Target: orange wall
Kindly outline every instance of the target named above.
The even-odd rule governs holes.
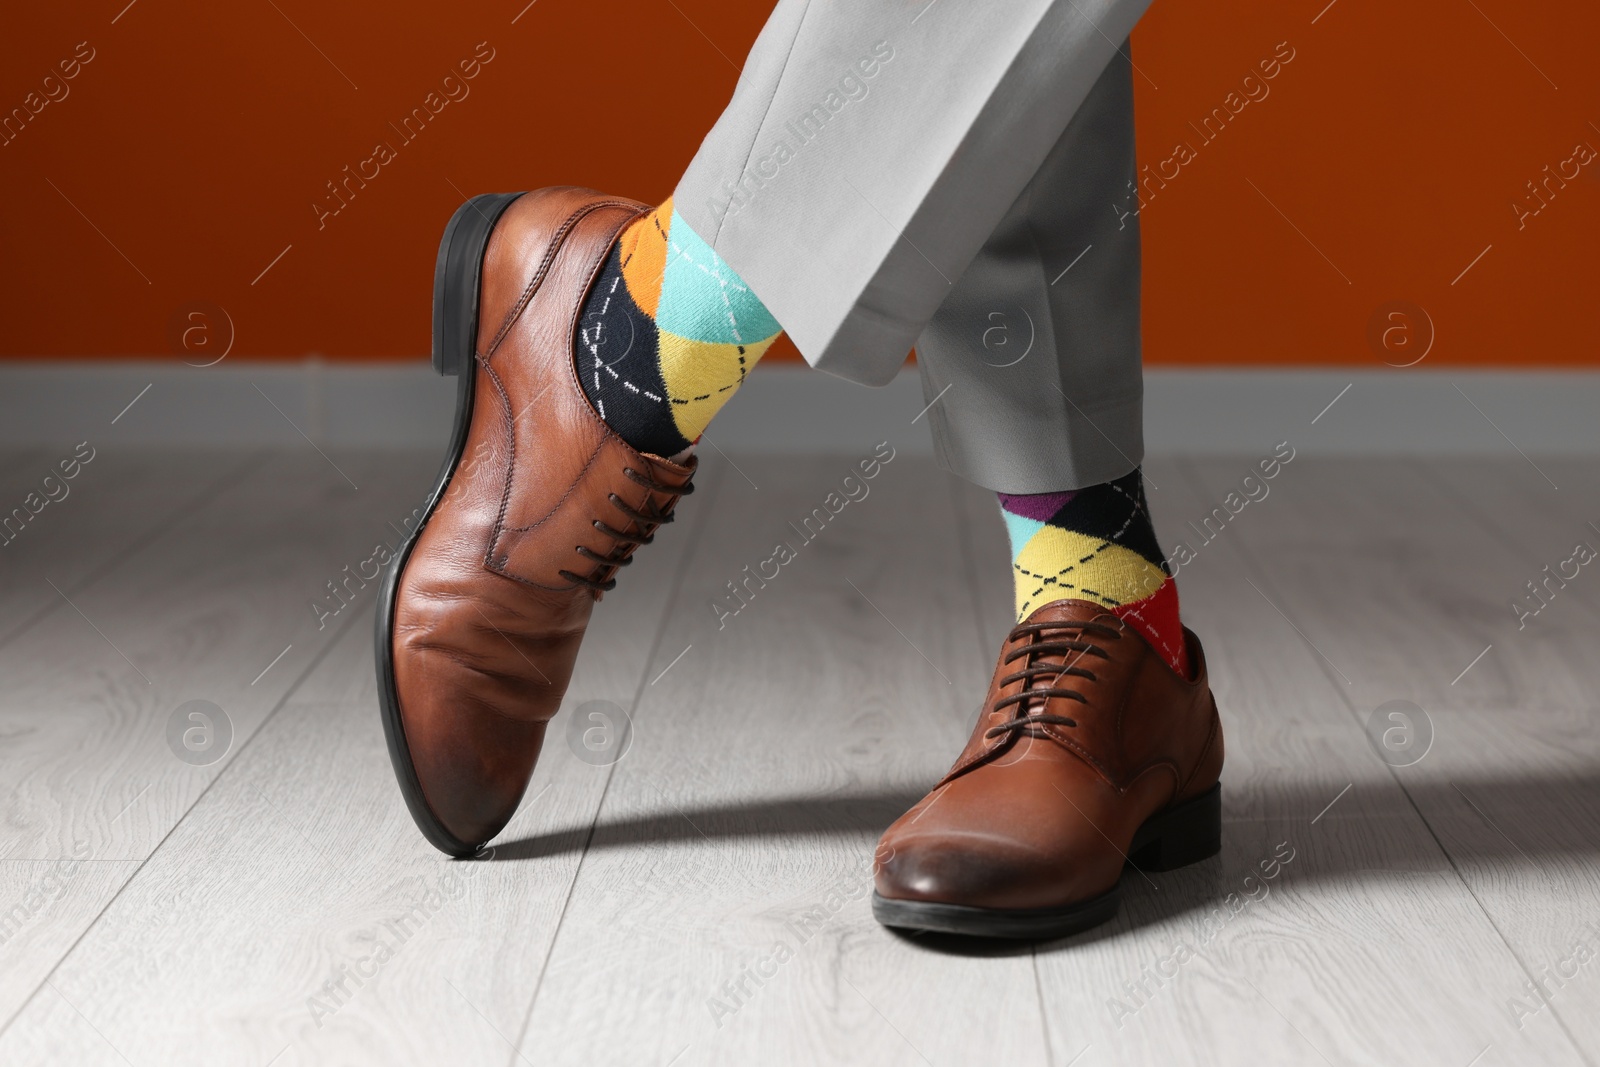
[[[426,352],[432,262],[441,226],[464,194],[577,182],[655,202],[664,197],[728,95],[766,5],[718,0],[536,0],[452,6],[408,0],[332,5],[300,0],[219,4],[181,0],[98,0],[13,11],[0,44],[0,109],[45,105],[0,150],[1,352],[13,356],[171,355],[173,320],[196,300],[224,308],[235,329],[235,357],[413,358]],[[1421,344],[1420,306],[1437,330],[1425,364],[1572,365],[1596,363],[1593,254],[1600,229],[1600,157],[1537,201],[1525,186],[1600,142],[1600,73],[1592,57],[1600,20],[1593,5],[1476,0],[1335,0],[1233,0],[1220,4],[1158,0],[1135,37],[1142,162],[1170,177],[1145,203],[1147,360],[1159,364],[1377,364],[1387,335],[1389,362],[1408,362]],[[388,125],[421,104],[484,41],[477,76],[336,215],[318,220],[328,181],[370,156],[377,141],[400,142]],[[1282,41],[1294,54],[1269,82],[1243,81]],[[1213,107],[1241,109],[1212,142],[1195,130]],[[1411,321],[1382,319],[1392,301],[1409,301]]]

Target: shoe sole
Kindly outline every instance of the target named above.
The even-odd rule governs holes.
[[[994,909],[934,902],[884,898],[875,891],[872,898],[872,914],[881,924],[894,928],[983,938],[1040,940],[1060,938],[1086,930],[1115,918],[1120,906],[1120,881],[1103,895],[1063,906],[1034,909]],[[1221,849],[1220,782],[1205,793],[1149,818],[1137,831],[1128,851],[1128,865],[1142,871],[1169,871],[1215,856]]]
[[[485,842],[463,842],[440,822],[426,802],[406,741],[396,686],[393,659],[394,612],[399,579],[418,537],[431,518],[463,455],[471,419],[475,384],[479,296],[483,260],[490,236],[502,213],[524,193],[476,195],[460,207],[451,218],[441,240],[435,268],[432,316],[432,365],[440,375],[457,377],[456,409],[450,443],[419,523],[395,554],[380,585],[376,614],[375,653],[380,709],[390,759],[409,812],[426,839],[444,853],[460,858],[477,854]]]

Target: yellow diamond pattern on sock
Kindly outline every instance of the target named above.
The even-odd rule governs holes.
[[[584,391],[599,417],[629,445],[646,452],[681,459],[781,332],[780,325],[736,272],[674,211],[671,198],[655,210],[642,214],[622,230],[581,310],[577,365]]]
[[[741,345],[697,341],[659,330],[658,337],[660,371],[671,401],[673,418],[679,431],[686,440],[694,441],[776,338],[772,337],[751,344]]]
[[[1129,604],[1154,594],[1168,578],[1162,569],[1131,549],[1056,526],[1046,524],[1032,536],[1013,560],[1017,615],[1021,620],[1041,605],[1058,599],[1081,598],[1109,608]]]

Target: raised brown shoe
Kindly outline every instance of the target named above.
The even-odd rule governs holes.
[[[1064,936],[1111,919],[1118,909],[1118,886],[1126,865],[1149,871],[1169,870],[1217,854],[1221,839],[1220,796],[1223,738],[1199,640],[1184,630],[1196,677],[1183,680],[1134,630],[1096,604],[1067,599],[1042,606],[1010,631],[975,730],[958,761],[932,792],[885,831],[877,851],[873,913],[887,926],[989,937],[1043,938]]]
[[[455,213],[442,239],[435,273],[433,359],[439,373],[459,376],[454,435],[419,528],[398,552],[382,588],[377,614],[376,657],[381,708],[391,759],[410,813],[430,843],[452,855],[470,855],[498,833],[514,814],[533,772],[548,723],[560,706],[593,605],[660,524],[671,521],[676,500],[690,491],[693,468],[634,451],[599,420],[575,376],[574,345],[580,308],[620,229],[648,207],[581,189],[553,188],[533,193],[476,196]]]

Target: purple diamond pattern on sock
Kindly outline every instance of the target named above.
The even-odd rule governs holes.
[[[1075,490],[1054,493],[1022,495],[998,494],[1002,508],[1009,513],[1042,522],[1049,522],[1076,494]]]

